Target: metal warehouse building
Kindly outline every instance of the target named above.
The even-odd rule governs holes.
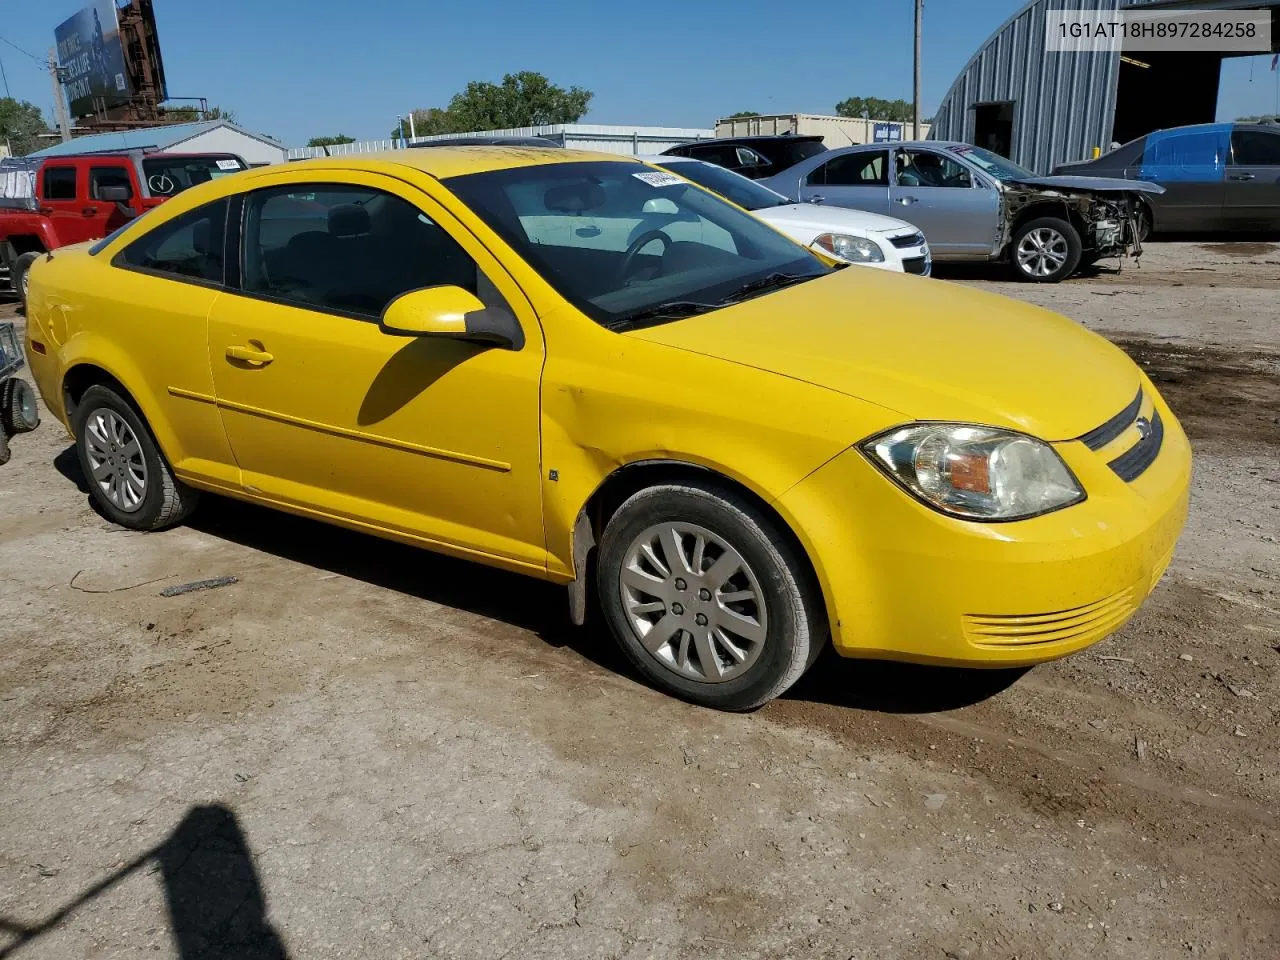
[[[1049,10],[1092,10],[1117,11],[1129,9],[1270,10],[1275,21],[1280,3],[1270,0],[1031,0],[996,30],[971,59],[951,87],[935,115],[931,136],[935,139],[964,141],[993,149],[1038,172],[1047,173],[1059,162],[1087,159],[1096,147],[1104,152],[1113,141],[1123,143],[1157,129],[1215,120],[1221,63],[1226,53],[1145,51],[1126,58],[1099,39],[1091,52],[1071,53],[1046,52],[1046,15]],[[1273,45],[1280,26],[1273,27]]]

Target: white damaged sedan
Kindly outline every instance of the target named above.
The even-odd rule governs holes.
[[[668,170],[726,198],[802,244],[857,265],[927,276],[931,275],[932,259],[926,239],[918,228],[908,222],[873,213],[846,208],[821,206],[810,203],[796,203],[754,181],[721,167],[691,158],[663,155],[637,158]]]

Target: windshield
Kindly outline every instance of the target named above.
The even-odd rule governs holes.
[[[755,210],[791,204],[787,198],[739,174],[721,167],[699,161],[664,162],[659,165],[722,196],[746,210]]]
[[[615,329],[685,316],[790,283],[826,275],[833,271],[814,255],[741,210],[670,173],[634,163],[604,161],[536,165],[449,178],[443,182],[569,301],[601,324]]]
[[[1022,180],[1033,179],[1037,177],[1035,173],[987,149],[968,145],[950,146],[951,151],[959,155],[985,172],[1000,180]]]
[[[225,156],[164,156],[143,158],[143,170],[149,193],[157,197],[169,197],[200,183],[238,172],[246,167],[236,157]]]

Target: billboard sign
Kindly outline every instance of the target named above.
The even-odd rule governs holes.
[[[131,93],[118,23],[115,0],[95,0],[90,6],[83,8],[56,28],[55,34],[61,78],[72,116],[79,117],[94,115],[97,102],[104,108],[110,108],[128,100]]]
[[[892,122],[875,122],[873,126],[873,143],[894,143],[903,141],[902,125]]]

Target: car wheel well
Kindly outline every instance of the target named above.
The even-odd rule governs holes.
[[[730,492],[751,503],[789,544],[805,568],[797,574],[805,577],[825,606],[825,594],[807,550],[788,522],[765,500],[749,487],[712,469],[683,461],[641,461],[618,468],[604,480],[588,500],[579,518],[588,522],[594,547],[610,519],[629,498],[643,489],[666,484],[696,486],[713,492],[719,490]],[[576,569],[579,582],[587,582],[585,569]]]
[[[137,404],[130,393],[119,380],[102,368],[92,364],[85,363],[74,366],[68,370],[64,376],[62,385],[66,418],[69,424],[74,418],[74,414],[84,393],[91,387],[97,385],[109,387],[118,393],[136,408]]]
[[[1010,240],[1021,227],[1029,221],[1046,217],[1051,217],[1068,222],[1083,237],[1083,224],[1079,216],[1068,204],[1064,205],[1061,201],[1041,200],[1024,207],[1013,220],[1009,232]]]
[[[6,239],[12,251],[14,259],[26,253],[40,253],[47,252],[44,244],[37,235],[13,235]]]

